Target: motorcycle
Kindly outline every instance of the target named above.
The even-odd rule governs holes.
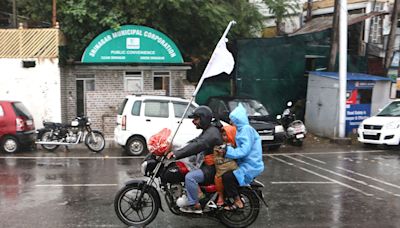
[[[144,226],[152,222],[157,216],[159,209],[163,210],[161,202],[160,192],[164,193],[166,204],[171,212],[176,215],[183,216],[196,216],[213,217],[219,219],[222,223],[228,227],[246,227],[252,224],[257,218],[261,207],[260,200],[267,206],[263,198],[262,189],[264,185],[255,179],[249,186],[239,188],[239,193],[244,204],[244,208],[231,211],[218,207],[216,203],[218,195],[214,184],[208,185],[200,185],[200,188],[204,194],[206,196],[200,200],[203,212],[202,214],[183,213],[179,208],[187,205],[187,201],[184,183],[185,179],[185,175],[189,172],[190,166],[182,161],[173,161],[166,159],[166,155],[157,156],[153,154],[149,154],[142,164],[141,169],[145,179],[134,179],[127,182],[117,193],[114,200],[114,205],[115,211],[119,219],[128,226]]]
[[[296,117],[295,113],[291,110],[292,103],[290,100],[287,104],[287,108],[284,111],[282,115],[278,115],[277,118],[281,123],[283,127],[285,130],[286,137],[289,142],[296,146],[302,146],[304,138],[305,138],[307,132],[304,124],[301,120],[297,120]]]
[[[105,145],[105,141],[104,136],[101,132],[96,130],[92,130],[90,126],[91,124],[89,117],[77,117],[68,124],[57,123],[53,122],[49,122],[43,121],[44,128],[37,130],[37,139],[36,144],[40,144],[43,148],[49,151],[53,151],[57,149],[60,145],[68,146],[69,145],[75,145],[79,143],[84,142],[89,149],[94,152],[100,152],[104,149]]]

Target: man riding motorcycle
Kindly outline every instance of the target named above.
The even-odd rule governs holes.
[[[199,169],[193,170],[186,174],[185,179],[185,183],[188,199],[188,206],[180,208],[181,211],[189,213],[202,213],[201,205],[199,204],[198,195],[198,183],[213,183],[215,171],[213,152],[214,146],[223,144],[223,141],[219,129],[211,124],[212,116],[212,112],[210,108],[206,106],[198,106],[188,118],[193,118],[193,124],[199,129],[203,130],[199,136],[192,140],[184,147],[176,151],[170,152],[167,156],[168,160],[172,157],[179,159],[191,156],[203,152],[204,154],[204,161]]]

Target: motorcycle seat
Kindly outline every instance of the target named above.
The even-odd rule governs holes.
[[[212,184],[208,185],[204,185],[200,186],[201,189],[206,192],[211,193],[215,192],[217,191],[216,186],[215,184]]]

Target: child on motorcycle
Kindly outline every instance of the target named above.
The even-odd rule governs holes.
[[[236,147],[235,141],[236,131],[236,127],[230,125],[226,125],[221,129],[221,133],[224,143],[223,145],[217,146],[214,147],[214,161],[216,169],[216,173],[214,181],[218,194],[217,206],[222,206],[224,203],[224,187],[222,181],[222,176],[225,172],[234,170],[238,168],[236,161],[232,159],[226,158],[225,159],[226,147],[228,145]]]

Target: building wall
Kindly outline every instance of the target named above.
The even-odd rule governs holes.
[[[123,66],[119,67],[113,66],[108,67],[104,66],[97,67],[80,65],[70,65],[64,67],[62,77],[63,109],[63,120],[68,121],[76,117],[76,78],[83,75],[93,75],[95,80],[95,90],[86,92],[86,115],[92,120],[92,128],[102,131],[105,135],[106,139],[110,141],[113,139],[113,132],[115,125],[118,107],[126,95],[132,94],[132,92],[124,91],[124,76],[126,71],[142,71],[143,79],[143,91],[139,94],[154,95],[166,95],[166,90],[153,90],[153,76],[152,72],[163,70],[171,72],[170,80],[171,88],[171,96],[190,98],[194,91],[195,87],[186,80],[186,68],[182,69],[178,67],[173,68],[169,67],[164,68],[156,67],[127,67]]]
[[[334,137],[337,131],[338,121],[338,108],[339,89],[338,80],[316,76],[310,75],[308,80],[307,97],[306,104],[305,123],[307,130],[319,136],[326,137]]]
[[[0,99],[5,100],[17,100],[22,101],[29,110],[33,116],[36,128],[41,128],[43,120],[61,122],[61,94],[60,89],[61,85],[60,76],[60,69],[58,65],[58,59],[35,58],[27,59],[22,59],[0,58],[0,65],[1,72],[0,77]],[[36,61],[35,67],[28,68],[24,68],[22,64],[22,60]]]

